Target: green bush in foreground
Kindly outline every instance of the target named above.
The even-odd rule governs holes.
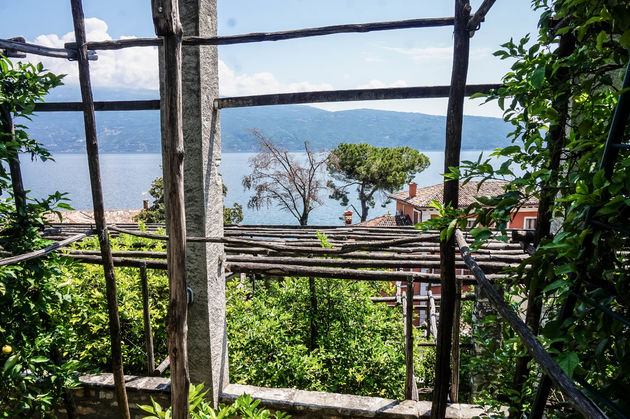
[[[189,395],[190,417],[192,419],[249,418],[254,419],[280,419],[289,418],[290,415],[280,412],[273,414],[268,410],[258,408],[260,400],[254,401],[249,394],[242,395],[231,405],[227,405],[221,404],[218,411],[212,408],[211,406],[204,398],[207,391],[202,393],[203,388],[203,384],[195,386],[190,385]],[[171,407],[165,410],[152,399],[152,405],[138,405],[141,409],[151,414],[151,416],[146,416],[145,419],[170,419],[172,415]]]

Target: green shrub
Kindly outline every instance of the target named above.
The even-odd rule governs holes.
[[[261,400],[253,400],[250,395],[246,394],[242,395],[231,405],[221,404],[218,411],[212,408],[204,398],[207,391],[202,393],[203,389],[203,384],[195,386],[190,385],[189,396],[190,415],[191,419],[247,418],[256,419],[270,419],[274,418],[279,419],[289,418],[289,415],[281,412],[277,412],[273,415],[269,410],[257,408]],[[141,409],[151,414],[144,419],[170,419],[172,414],[171,408],[164,410],[159,404],[152,400],[152,405],[139,405]]]
[[[72,327],[77,335],[74,345],[75,356],[83,363],[83,372],[104,371],[111,371],[111,350],[105,284],[102,266],[78,263],[73,263],[64,267],[64,274],[75,298],[75,302],[69,311]],[[146,354],[143,319],[142,295],[139,268],[115,268],[122,340],[122,354],[125,374],[146,375]],[[149,288],[149,300],[155,356],[158,363],[167,356],[166,318],[168,299],[168,281],[165,271],[146,269]],[[164,250],[163,243],[156,241],[123,234],[111,239],[112,250],[127,250],[151,246],[151,250],[157,251]],[[98,249],[98,239],[90,238],[73,247],[79,249]]]

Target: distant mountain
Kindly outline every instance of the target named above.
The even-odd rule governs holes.
[[[379,147],[409,146],[422,150],[444,150],[445,117],[415,113],[396,112],[365,109],[331,112],[307,106],[288,105],[278,106],[226,109],[221,110],[222,148],[224,152],[258,152],[256,142],[249,130],[256,129],[291,151],[303,151],[303,143],[306,139],[317,149],[331,149],[341,142],[366,142]],[[160,152],[159,115],[158,111],[137,111],[133,112],[97,112],[97,128],[101,152],[108,153]],[[52,153],[85,152],[82,114],[75,112],[41,112],[28,123],[32,137],[43,143]],[[512,128],[501,119],[495,118],[465,116],[462,149],[491,149],[509,144],[506,137]],[[131,99],[129,92],[95,91],[95,100]],[[52,96],[49,101],[79,100],[76,92],[65,86]],[[133,99],[155,98],[156,92],[133,93]]]

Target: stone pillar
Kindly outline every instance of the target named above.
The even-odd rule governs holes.
[[[183,50],[182,78],[183,96],[183,131],[185,144],[184,171],[186,226],[188,236],[209,236],[218,237],[223,235],[223,208],[222,183],[217,171],[221,156],[219,113],[213,110],[213,100],[218,97],[218,52],[216,46],[193,47],[187,45]],[[225,281],[223,269],[224,253],[223,244],[187,243],[187,286],[193,290],[193,302],[189,305],[188,318],[188,354],[190,377],[192,384],[204,383],[211,401],[217,406],[219,393],[229,383],[225,302]],[[185,35],[212,36],[217,35],[216,16],[216,0],[179,0],[180,16]]]

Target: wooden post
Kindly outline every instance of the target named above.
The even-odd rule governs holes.
[[[428,299],[428,323],[429,327],[428,328],[430,337],[434,340],[437,340],[438,333],[437,324],[437,314],[435,304],[435,299],[429,286],[427,293]]]
[[[18,214],[18,220],[25,216],[26,206],[26,195],[23,183],[19,159],[18,149],[8,148],[9,155],[9,161],[8,161],[17,214]],[[4,106],[0,106],[0,125],[4,134],[6,134],[9,139],[13,139],[15,135],[15,130],[10,110]]]
[[[414,286],[413,277],[407,280],[406,293],[403,299],[403,312],[404,326],[406,373],[405,388],[405,399],[417,401],[419,397],[415,378],[413,361],[414,347],[414,339],[413,332],[414,328],[413,323],[413,306]]]
[[[454,319],[456,286],[454,237],[440,243],[440,268],[441,290],[440,318],[436,354],[436,372],[434,389],[432,401],[431,419],[445,418],[451,371],[450,367],[452,336]],[[449,172],[449,166],[459,166],[460,156],[464,98],[469,58],[470,33],[467,29],[471,8],[468,0],[455,0],[455,17],[453,63],[446,122],[446,140],[445,149],[444,172]],[[444,182],[444,204],[457,208],[458,204],[459,181],[453,180]]]
[[[145,262],[140,268],[140,275],[142,290],[143,316],[144,326],[145,343],[147,355],[147,370],[149,376],[153,375],[155,368],[155,363],[153,341],[150,312],[148,283],[147,272],[147,266]]]
[[[451,402],[458,403],[460,370],[460,328],[461,306],[461,299],[462,295],[461,291],[463,283],[462,279],[457,279],[456,284],[456,293],[452,343],[452,365],[451,386],[450,390]]]
[[[106,286],[111,344],[112,366],[120,418],[130,418],[127,396],[125,386],[121,348],[121,335],[114,267],[105,217],[104,210],[97,137],[89,65],[87,55],[85,27],[83,10],[81,0],[71,0],[75,36],[78,46],[78,64],[80,85],[83,104],[83,110],[86,139],[86,145],[96,228],[100,247]]]
[[[167,252],[169,287],[169,301],[167,323],[168,342],[171,373],[171,402],[174,419],[186,419],[189,415],[189,380],[187,346],[187,316],[188,310],[186,284],[186,228],[184,198],[184,180],[183,171],[184,149],[182,125],[182,51],[181,44],[183,32],[179,19],[178,0],[151,0],[152,12],[156,34],[163,37],[163,48],[165,68],[162,105],[163,127],[162,145],[167,231],[169,238]]]
[[[310,345],[309,350],[312,351],[317,347],[318,331],[317,323],[318,319],[318,313],[317,300],[315,278],[310,276],[308,279],[309,283],[310,301]]]

